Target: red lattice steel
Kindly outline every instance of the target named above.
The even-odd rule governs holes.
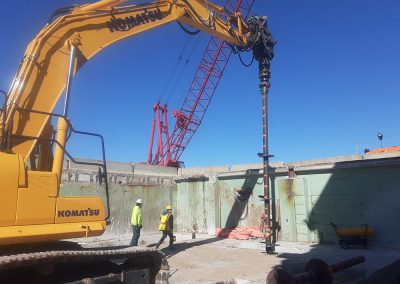
[[[152,123],[152,127],[150,139],[150,144],[147,163],[150,164],[162,165],[166,165],[164,158],[169,156],[169,153],[163,153],[165,147],[167,151],[170,149],[168,128],[167,113],[167,105],[161,106],[158,101],[153,107],[155,114]],[[158,137],[157,141],[156,150],[155,156],[153,158],[152,152],[154,140],[155,132],[157,129],[157,137]],[[165,143],[163,142],[165,138]],[[157,124],[157,128],[156,130],[156,126]]]
[[[149,153],[149,163],[165,166],[177,166],[180,157],[200,125],[216,89],[228,61],[231,55],[232,51],[231,47],[225,42],[215,37],[211,37],[187,94],[179,111],[175,109],[172,113],[176,120],[174,129],[170,138],[162,142],[162,136],[157,139],[163,145],[161,150],[158,146],[156,156],[162,155],[162,158],[150,160],[153,141],[150,142],[151,146]],[[240,12],[242,16],[246,18],[251,10],[254,0],[227,0],[224,8],[230,14]],[[156,123],[163,123],[159,121]]]

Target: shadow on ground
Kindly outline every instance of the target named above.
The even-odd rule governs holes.
[[[212,243],[221,240],[221,238],[214,237],[216,238],[210,238],[196,241],[184,242],[174,243],[173,248],[169,248],[168,246],[161,249],[160,249],[164,254],[167,258],[168,258],[181,252],[196,246],[200,246],[206,244]],[[147,246],[148,247],[155,247],[156,243],[154,243]]]

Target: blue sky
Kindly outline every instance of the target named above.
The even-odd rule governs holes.
[[[278,42],[272,64],[271,88],[269,94],[269,151],[276,156],[271,161],[296,161],[359,153],[365,148],[380,147],[376,134],[381,131],[384,135],[383,146],[400,145],[400,127],[398,113],[400,102],[400,2],[396,0],[375,1],[343,0],[302,0],[287,0],[277,1],[255,0],[253,15],[268,15],[270,29]],[[147,159],[151,122],[153,115],[152,105],[156,102],[188,37],[176,24],[172,24],[115,44],[97,55],[80,70],[73,80],[70,117],[76,129],[101,133],[105,136],[108,160],[128,162],[139,162]],[[257,63],[248,68],[242,66],[237,56],[232,56],[201,126],[181,157],[187,166],[226,165],[261,162],[256,154],[262,150],[261,98],[258,88]],[[7,91],[28,43],[42,27],[52,12],[57,8],[86,1],[41,1],[9,1],[0,8],[0,33],[2,37],[0,44],[0,88]],[[183,77],[169,103],[170,112],[181,105],[186,89],[193,75],[209,37],[204,34],[199,38]],[[76,157],[100,158],[99,146],[93,140],[73,138],[68,149]]]

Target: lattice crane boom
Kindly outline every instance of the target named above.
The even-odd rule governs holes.
[[[207,46],[196,72],[187,94],[179,110],[174,110],[172,114],[176,121],[173,132],[170,137],[164,139],[166,133],[159,132],[158,141],[154,158],[152,158],[152,152],[154,136],[154,127],[153,125],[148,159],[148,163],[164,166],[179,166],[179,161],[180,157],[200,125],[211,101],[229,59],[232,53],[232,48],[224,41],[216,37],[212,36]],[[240,13],[245,19],[248,15],[255,0],[226,0],[224,8],[227,11],[233,13]],[[163,120],[157,119],[157,111],[155,108],[155,123],[159,125],[158,130],[167,124],[167,118],[163,115]]]

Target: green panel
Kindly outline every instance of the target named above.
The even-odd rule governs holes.
[[[307,215],[303,214],[297,214],[297,211],[296,214],[296,223],[299,224],[306,224],[307,220]]]
[[[306,225],[304,224],[296,224],[296,229],[298,234],[303,234],[307,235],[308,231],[308,229]]]
[[[295,201],[295,210],[296,214],[301,214],[305,215],[306,213],[305,205],[304,204],[298,205]],[[303,198],[304,200],[304,197]]]
[[[342,214],[339,212],[335,213],[325,214],[317,214],[313,213],[314,221],[315,224],[328,224],[332,222],[333,223],[337,225],[356,226],[365,223],[363,217],[359,215],[355,214]]]
[[[301,242],[308,242],[310,241],[308,235],[306,234],[300,234],[300,232],[297,236],[298,240],[296,241]]]
[[[215,234],[215,218],[216,214],[215,207],[216,202],[215,198],[216,196],[214,186],[207,181],[197,181],[195,182],[183,182],[178,184],[177,205],[178,203],[178,216],[179,216],[177,225],[180,232],[190,232],[194,231],[198,233],[206,233]]]
[[[314,209],[314,214],[328,214],[333,212],[337,212],[343,214],[361,214],[363,209],[363,204],[362,200],[353,196],[347,196],[344,195],[340,196],[321,196],[318,201],[318,205]]]
[[[218,222],[221,227],[250,226],[260,226],[260,218],[264,211],[264,204],[257,195],[263,195],[263,188],[262,179],[257,176],[251,174],[251,170],[249,170],[248,174],[244,174],[243,178],[225,179],[218,181],[218,187],[220,196],[219,203],[220,220]],[[249,194],[238,194],[241,190],[247,190]]]
[[[335,168],[328,173],[309,172],[300,176],[307,180],[309,189],[312,194],[311,199],[312,206],[309,220],[310,228],[318,238],[325,242],[337,242],[337,238],[329,223],[332,222],[340,226],[358,226],[362,224],[367,223],[375,229],[376,235],[370,240],[371,244],[386,246],[400,247],[400,227],[392,225],[393,220],[397,220],[400,215],[400,166],[380,166],[382,167],[353,168],[336,170]]]
[[[297,241],[296,230],[295,202],[294,195],[294,189],[297,184],[296,180],[292,179],[283,179],[285,180],[280,180],[278,185],[280,210],[280,222],[281,228],[282,240],[291,241]]]
[[[311,234],[308,226],[309,222],[309,209],[311,205],[308,195],[307,183],[304,178],[292,178],[290,179],[282,179],[278,181],[279,195],[279,203],[281,218],[280,216],[281,230],[281,237],[283,240],[294,241],[311,241]]]
[[[304,195],[299,195],[301,196],[295,196],[295,204],[298,205],[305,205],[305,200]]]

